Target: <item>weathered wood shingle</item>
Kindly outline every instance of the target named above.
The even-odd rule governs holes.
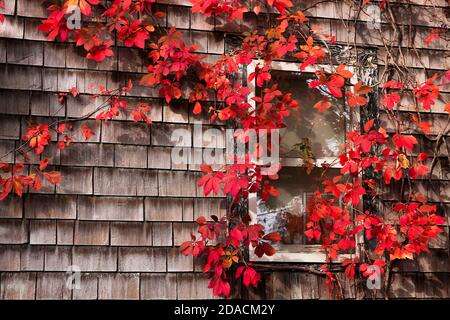
[[[0,156],[22,143],[21,138],[30,123],[49,123],[49,117],[70,118],[90,115],[88,125],[96,134],[87,142],[81,135],[79,122],[74,123],[75,138],[71,146],[60,152],[56,149],[57,134],[52,131],[52,143],[44,154],[25,159],[20,155],[8,154],[0,160],[10,163],[23,161],[36,164],[44,157],[50,158],[51,169],[62,171],[62,183],[56,188],[46,182],[40,192],[30,191],[21,199],[13,195],[0,203],[0,299],[197,299],[212,298],[211,290],[207,288],[209,281],[201,272],[199,262],[181,255],[178,248],[196,228],[194,221],[198,216],[225,216],[227,203],[223,197],[205,197],[196,185],[200,176],[198,164],[176,163],[172,157],[173,146],[181,142],[187,155],[200,155],[204,146],[224,148],[223,129],[213,132],[212,136],[199,135],[191,138],[195,121],[204,123],[202,134],[212,127],[206,114],[193,115],[191,105],[186,101],[168,104],[158,97],[158,88],[141,87],[137,82],[146,71],[147,57],[137,50],[120,45],[112,58],[99,63],[85,58],[86,53],[70,39],[67,43],[49,41],[37,27],[49,12],[36,0],[7,0],[5,22],[0,28]],[[192,14],[190,0],[160,0],[157,7],[168,15],[156,23],[165,26],[175,26],[180,29],[188,44],[198,43],[197,51],[205,54],[205,61],[216,61],[226,50],[226,39],[229,34],[257,29],[263,31],[269,20],[266,14],[245,13],[244,20],[231,22],[226,18],[206,17],[200,13]],[[432,249],[415,260],[399,263],[392,270],[391,296],[395,298],[448,298],[450,277],[448,229],[445,234],[432,243]],[[377,62],[380,69],[392,62],[378,33],[368,27],[369,16],[349,6],[350,2],[313,0],[321,4],[306,11],[311,26],[335,36],[337,42],[343,45],[354,41],[377,49]],[[424,68],[431,72],[449,70],[450,62],[444,37],[425,47],[424,40],[434,25],[445,22],[430,18],[427,0],[415,0],[407,5],[421,16],[400,28],[411,28],[411,35],[402,40],[401,46],[415,45],[415,50],[402,50],[405,64],[415,68],[417,80],[425,80]],[[261,287],[250,293],[248,297],[274,299],[330,299],[323,278],[310,273],[282,271],[264,273]],[[125,111],[115,120],[97,125],[91,112],[104,103],[104,98],[91,99],[96,90],[94,83],[115,91],[129,80],[134,80],[134,87],[125,99],[131,110],[139,102],[150,103],[153,124],[135,123]],[[440,158],[433,176],[433,188],[429,188],[425,180],[411,182],[437,201],[446,201],[440,206],[443,213],[450,205],[449,164],[445,145],[438,151]],[[437,101],[431,113],[420,115],[440,129],[446,125],[445,101]],[[80,288],[72,291],[66,288],[67,272],[72,265],[82,270]],[[344,289],[347,298],[372,298],[374,293],[360,287],[357,292],[346,283]],[[431,152],[435,146],[419,132],[414,132],[422,146],[413,152]],[[68,96],[64,105],[58,102],[58,93],[67,91],[76,86],[80,93],[77,97]],[[412,95],[404,100],[401,112],[416,111]],[[386,192],[392,202],[399,189],[395,183]],[[393,35],[391,26],[383,19],[383,36]],[[434,8],[441,17],[447,0],[435,0],[440,7]],[[394,14],[401,18],[406,10],[391,3]],[[294,3],[300,9],[311,6],[312,1],[300,0]],[[381,118],[389,129],[395,129],[383,114]],[[448,101],[450,92],[442,94]]]

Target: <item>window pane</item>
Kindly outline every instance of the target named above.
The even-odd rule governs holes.
[[[289,157],[303,157],[301,149],[300,143],[305,142],[310,145],[314,159],[315,158],[335,156],[339,153],[339,147],[344,143],[345,135],[345,119],[348,116],[342,113],[343,108],[339,108],[333,107],[322,113],[312,107],[322,98],[323,94],[318,90],[309,88],[308,83],[312,78],[312,74],[288,71],[272,70],[272,81],[278,84],[278,88],[284,93],[289,92],[293,94],[293,98],[300,103],[299,109],[293,111],[291,115],[286,118],[287,128],[280,130],[281,141],[280,152],[282,156]],[[329,97],[333,101],[333,105],[342,104],[342,101]]]
[[[321,176],[323,168],[315,168],[311,174],[307,175],[305,168],[299,167],[283,167],[279,173],[279,179],[272,184],[280,190],[280,195],[277,197],[272,197],[266,203],[258,199],[257,210],[257,219],[259,223],[265,226],[267,232],[277,231],[281,233],[283,239],[282,243],[287,244],[308,244],[307,240],[304,235],[306,219],[306,206],[307,200],[318,188],[323,180]],[[326,177],[332,177],[339,174],[339,169],[329,169],[326,173]]]

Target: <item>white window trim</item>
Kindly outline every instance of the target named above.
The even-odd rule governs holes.
[[[287,252],[283,251],[279,251],[273,256],[269,256],[257,257],[254,253],[254,248],[250,247],[249,257],[250,261],[257,262],[296,263],[326,263],[326,255],[320,245],[285,245],[292,247],[299,247],[298,251]],[[320,69],[331,74],[332,70],[331,65],[319,65],[306,67],[304,71],[300,71],[300,64],[293,62],[275,61],[270,64],[271,70],[291,71],[294,72],[313,73]],[[250,224],[257,224],[257,193],[250,193],[248,199],[249,215],[251,219]],[[346,127],[346,132],[359,129],[360,115],[357,108],[350,108],[350,120]],[[301,167],[304,163],[298,158],[281,158],[281,165],[288,167]],[[256,88],[255,79],[247,84],[250,91],[248,98],[248,102],[254,110],[256,102],[252,99],[255,95]],[[340,168],[339,161],[334,161],[337,157],[324,157],[315,159],[316,167],[323,163],[334,163],[333,168]],[[338,259],[332,262],[338,263],[348,258],[352,258],[358,250],[358,245],[363,242],[361,237],[356,237],[356,252],[352,254],[342,254],[338,255]],[[247,66],[247,76],[254,72],[257,65],[263,66],[266,64],[261,60],[255,60]],[[350,81],[353,85],[357,83],[357,79],[354,68],[350,66],[346,68],[354,74]],[[361,201],[360,206],[363,206]]]

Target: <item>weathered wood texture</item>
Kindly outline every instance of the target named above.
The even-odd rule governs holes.
[[[87,144],[81,139],[69,148],[51,155],[51,164],[62,171],[64,182],[56,188],[45,185],[42,191],[26,193],[22,199],[14,197],[0,203],[0,299],[199,299],[212,297],[205,278],[193,260],[179,255],[176,248],[189,237],[195,218],[200,215],[225,215],[225,199],[220,197],[205,197],[197,190],[198,166],[173,164],[170,155],[173,144],[169,138],[172,131],[181,128],[191,130],[195,118],[186,108],[168,107],[157,96],[157,91],[136,85],[128,98],[131,103],[146,101],[153,105],[152,113],[153,125],[135,124],[125,116],[97,127],[93,138]],[[138,79],[145,71],[145,58],[133,49],[117,46],[114,58],[101,63],[86,60],[72,42],[58,43],[48,41],[37,28],[40,19],[45,16],[45,10],[36,0],[7,0],[5,23],[0,28],[0,155],[12,149],[19,141],[27,123],[44,120],[48,117],[79,117],[93,110],[91,83],[101,84],[109,89],[116,89],[130,79]],[[401,264],[393,270],[391,298],[444,298],[450,295],[449,239],[447,233],[435,243],[430,254],[424,255],[414,262]],[[264,27],[265,17],[248,16],[243,22],[233,23],[191,14],[188,0],[160,0],[159,7],[168,13],[161,26],[178,26],[190,41],[199,44],[199,50],[212,60],[225,51],[224,35]],[[355,18],[355,13],[348,11],[343,1],[331,1],[307,12],[311,19],[310,23],[334,34],[338,43],[344,44],[351,39],[363,45],[378,47],[379,67],[389,62],[376,35],[368,33],[364,17]],[[237,296],[252,298],[285,299],[330,299],[323,279],[313,274],[288,270],[264,273],[262,284],[258,290],[238,292]],[[404,39],[404,46],[414,43],[425,64],[419,63],[411,51],[405,50],[408,63],[416,67],[418,77],[449,68],[448,42],[440,40],[425,49],[422,41],[435,23],[424,15],[411,23],[416,30],[415,39]],[[445,213],[450,203],[448,160],[444,149],[432,189],[419,180]],[[66,286],[66,271],[73,265],[81,269],[80,289],[68,290]],[[352,284],[345,284],[346,298],[370,298],[373,293]],[[57,102],[57,93],[77,86],[81,95],[75,99],[70,97],[62,108]],[[417,11],[432,10],[425,0],[411,1]],[[442,102],[438,102],[437,111],[428,115],[436,122],[442,122]],[[357,34],[344,28],[342,19],[350,18],[349,24],[358,23]],[[185,143],[188,149],[201,148],[204,142],[195,140]],[[9,155],[3,161],[23,161],[22,157]],[[302,9],[314,1],[294,1]],[[448,3],[442,0],[436,10],[443,12]],[[37,164],[39,157],[32,157],[28,162]],[[420,147],[426,149],[426,140]],[[56,150],[54,141],[51,147]]]

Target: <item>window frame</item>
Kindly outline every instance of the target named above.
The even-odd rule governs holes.
[[[288,244],[283,247],[288,247],[288,251],[279,251],[273,256],[269,256],[257,257],[251,247],[250,249],[249,256],[251,262],[302,263],[326,263],[326,255],[322,249],[320,244],[306,245],[295,244],[291,245]],[[313,74],[318,70],[323,70],[330,73],[332,69],[331,65],[325,65],[307,66],[304,71],[300,71],[300,63],[283,61],[274,61],[270,64],[271,70],[298,72],[309,74]],[[345,124],[345,131],[344,136],[346,136],[347,132],[360,129],[361,117],[358,108],[350,108],[347,104],[344,95],[344,106],[349,112],[349,120]],[[258,197],[257,193],[250,193],[248,199],[248,212],[251,220],[250,224],[257,224],[257,203]],[[285,167],[299,167],[305,165],[301,158],[290,157],[280,158],[281,165]],[[339,162],[334,160],[338,157],[322,157],[320,158],[315,158],[315,167],[319,166],[325,162],[334,164],[330,168],[341,168]],[[348,258],[352,258],[357,252],[359,244],[363,242],[362,236],[355,236],[356,244],[355,253],[339,254],[338,259],[332,262],[338,263]],[[256,106],[256,102],[251,98],[255,96],[256,91],[255,78],[252,81],[247,83],[250,93],[248,96],[248,102],[253,110]],[[255,71],[257,65],[262,66],[266,64],[261,60],[253,60],[253,62],[247,66],[247,76]],[[357,84],[357,78],[354,67],[348,65],[347,69],[353,73],[353,77],[349,80],[352,85]],[[362,202],[360,204],[358,209],[362,209]]]

